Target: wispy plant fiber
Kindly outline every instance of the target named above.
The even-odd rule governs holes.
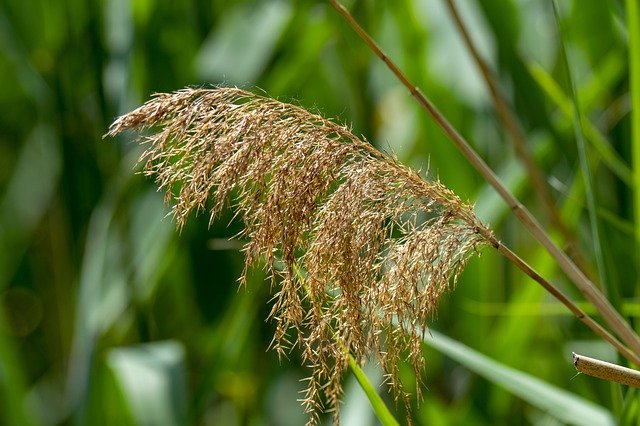
[[[359,362],[376,353],[398,398],[404,396],[398,376],[398,360],[408,359],[419,377],[424,364],[420,331],[424,331],[441,295],[454,285],[470,254],[492,234],[476,217],[471,208],[437,180],[427,180],[352,134],[348,129],[298,107],[233,88],[187,89],[158,95],[141,107],[115,120],[108,133],[111,137],[129,129],[152,129],[156,132],[143,138],[149,146],[141,158],[147,175],[153,176],[174,203],[174,213],[180,228],[191,212],[209,209],[213,221],[231,198],[245,223],[247,268],[264,259],[273,276],[272,285],[276,290],[271,316],[277,324],[273,347],[280,353],[297,344],[312,372],[303,401],[313,423],[318,421],[318,413],[325,407],[332,409],[337,422],[342,373],[348,368],[349,351]]]

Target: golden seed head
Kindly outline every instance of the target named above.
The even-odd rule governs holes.
[[[204,210],[206,201],[211,203],[211,221],[217,216],[231,196],[245,223],[247,267],[264,258],[278,287],[271,313],[277,324],[274,346],[281,354],[293,344],[298,346],[312,371],[303,401],[310,416],[310,423],[316,423],[322,406],[329,405],[337,422],[342,373],[347,369],[349,351],[359,362],[376,353],[398,398],[405,396],[398,378],[397,360],[408,358],[419,377],[424,363],[421,347],[421,337],[441,295],[454,285],[469,256],[478,245],[485,243],[490,232],[476,217],[471,208],[437,180],[429,180],[378,151],[344,127],[298,107],[234,88],[186,89],[169,94],[160,94],[139,108],[115,120],[107,135],[114,136],[125,130],[152,128],[158,131],[143,139],[149,146],[140,161],[145,163],[145,174],[153,176],[174,203],[174,214],[181,228],[191,211]],[[295,340],[290,342],[289,331],[296,331]]]

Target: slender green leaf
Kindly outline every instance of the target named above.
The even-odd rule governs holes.
[[[341,412],[340,420],[341,424],[349,426],[357,426],[378,424],[379,421],[371,408],[371,402],[358,381],[354,376],[347,379],[344,392],[343,405]],[[373,386],[382,382],[383,376],[382,370],[378,364],[371,362],[365,365],[362,370]]]
[[[472,371],[526,401],[540,410],[548,413],[567,424],[590,426],[615,424],[614,418],[607,410],[572,393],[549,384],[533,376],[501,364],[470,348],[435,331],[431,330],[431,336],[425,336],[425,343],[453,359]],[[558,374],[576,375],[572,365],[567,361],[565,371],[559,371]]]
[[[627,11],[629,65],[629,81],[631,101],[631,138],[633,173],[634,203],[634,210],[636,237],[636,243],[640,246],[640,6],[637,0],[626,0]]]
[[[590,223],[591,241],[596,262],[600,285],[605,295],[611,294],[608,285],[608,277],[606,272],[603,254],[603,242],[601,238],[600,226],[597,216],[597,210],[598,206],[592,171],[590,167],[587,148],[585,142],[583,120],[580,103],[578,98],[570,60],[566,49],[564,37],[565,29],[561,26],[557,3],[553,1],[555,19],[559,29],[559,36],[560,58],[563,65],[573,107],[573,124],[580,166],[585,186],[586,204]]]
[[[126,397],[131,411],[138,425],[159,425],[176,426],[185,424],[187,416],[186,409],[187,394],[186,387],[185,351],[183,345],[175,341],[165,341],[111,349],[107,356],[107,362],[114,373],[121,388]]]
[[[0,420],[4,424],[27,426],[40,424],[37,414],[41,414],[31,410],[27,410],[27,406],[25,402],[25,397],[27,393],[27,384],[24,375],[24,368],[18,357],[15,342],[7,335],[2,331],[0,331],[0,398],[2,398],[2,409],[0,412]],[[4,319],[0,317],[0,326],[4,326]],[[0,315],[4,316],[4,312],[0,311]]]
[[[585,117],[581,115],[581,120],[584,127],[584,135],[588,141],[592,144],[597,153],[601,156],[602,160],[621,180],[630,185],[632,181],[632,173],[631,169],[615,150],[611,146],[604,135]],[[529,64],[528,69],[534,79],[560,110],[564,119],[571,122],[574,115],[574,108],[570,99],[564,93],[561,88],[549,74],[541,67],[535,64]]]
[[[393,416],[382,399],[378,394],[375,388],[371,384],[366,376],[353,357],[350,354],[349,359],[349,366],[350,368],[370,402],[373,409],[381,423],[386,426],[397,426],[400,424]]]

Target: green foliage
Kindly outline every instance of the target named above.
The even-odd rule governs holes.
[[[93,4],[76,0],[61,1],[0,2],[0,310],[0,424],[301,424],[307,419],[296,399],[304,386],[299,351],[281,360],[269,348],[276,324],[264,321],[270,310],[268,281],[260,268],[249,272],[246,287],[237,289],[244,262],[237,241],[227,242],[242,229],[230,209],[209,227],[208,215],[193,215],[179,234],[152,182],[132,172],[140,152],[127,135],[109,143],[101,140],[113,118],[139,105],[154,92],[175,90],[187,85],[227,84],[265,93],[347,123],[383,150],[393,150],[404,164],[426,170],[475,206],[480,218],[490,223],[497,236],[577,300],[583,300],[542,248],[531,239],[500,200],[328,4],[321,1],[210,1],[176,2],[107,0]],[[637,316],[636,242],[638,165],[630,160],[638,145],[638,96],[638,56],[638,11],[635,1],[628,1],[630,17],[621,1],[560,2],[559,16],[576,91],[566,85],[558,29],[550,2],[457,1],[463,17],[524,129],[527,143],[548,180],[565,223],[573,231],[595,277],[594,245],[574,129],[578,110],[584,136],[584,155],[592,176],[593,207],[603,251],[604,272],[610,294],[619,294],[623,314]],[[620,362],[606,345],[564,310],[549,309],[551,297],[495,253],[487,250],[470,262],[454,291],[444,296],[431,326],[451,339],[424,337],[436,350],[425,347],[423,402],[412,400],[411,418],[418,424],[507,424],[568,422],[572,420],[541,402],[561,391],[574,407],[589,407],[602,419],[635,425],[640,411],[636,391],[574,374],[570,351]],[[440,0],[403,2],[353,1],[348,8],[497,172],[501,180],[547,225],[549,221],[502,130],[480,76]],[[346,375],[342,419],[359,424],[377,421],[354,377]],[[398,420],[405,414],[381,385],[380,394]],[[413,369],[400,365],[401,378],[409,389],[414,382]],[[375,384],[382,378],[372,363],[363,370]],[[513,381],[534,384],[525,396]]]

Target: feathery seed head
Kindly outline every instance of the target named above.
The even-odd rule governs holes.
[[[314,424],[325,401],[337,421],[342,374],[348,366],[349,352],[361,362],[373,352],[378,356],[398,397],[404,395],[397,374],[397,360],[407,357],[420,377],[423,361],[420,339],[441,295],[455,283],[469,256],[478,245],[485,244],[490,231],[477,219],[471,208],[438,181],[429,180],[378,151],[343,127],[300,108],[234,88],[186,89],[170,94],[160,94],[139,108],[115,120],[107,134],[112,137],[128,129],[158,129],[145,139],[149,146],[140,161],[145,163],[145,174],[153,176],[170,200],[175,200],[174,213],[180,228],[191,211],[204,210],[206,201],[211,201],[211,221],[216,217],[232,195],[245,224],[247,267],[264,258],[278,285],[271,314],[277,323],[274,345],[280,354],[291,346],[288,335],[293,329],[304,360],[313,369],[303,402]],[[276,260],[282,261],[284,268],[277,268]]]

